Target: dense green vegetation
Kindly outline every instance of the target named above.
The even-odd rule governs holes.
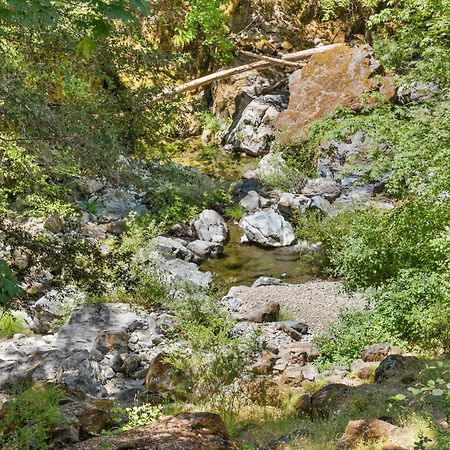
[[[47,441],[48,434],[56,427],[61,415],[59,408],[64,399],[64,395],[58,387],[54,386],[46,386],[38,384],[24,389],[19,388],[14,392],[13,397],[4,410],[2,410],[2,419],[0,423],[0,445],[4,448],[21,448],[45,450],[52,448]]]
[[[228,219],[239,220],[245,214],[242,207],[233,205],[228,182],[180,168],[169,160],[172,153],[185,153],[193,121],[216,133],[220,127],[202,101],[187,102],[179,98],[161,101],[156,96],[172,84],[213,70],[231,59],[233,46],[228,27],[227,0],[159,1],[94,1],[0,0],[0,122],[0,231],[2,240],[26,254],[29,265],[41,269],[51,266],[55,287],[74,283],[88,293],[89,302],[124,302],[149,310],[157,307],[171,312],[176,323],[173,339],[188,345],[165,360],[183,377],[183,396],[174,395],[167,400],[186,400],[201,408],[219,410],[234,428],[250,432],[252,428],[232,386],[237,377],[249,376],[246,363],[253,354],[256,334],[241,339],[230,335],[235,324],[217,306],[217,293],[168,284],[156,267],[145,267],[140,258],[152,251],[151,240],[209,207],[219,209]],[[314,2],[291,2],[310,9],[319,19],[329,19],[345,13],[358,14],[378,58],[407,94],[420,82],[430,93],[419,102],[405,100],[354,110],[341,109],[311,125],[304,140],[281,150],[289,162],[283,177],[265,181],[282,190],[297,191],[306,177],[313,177],[323,142],[343,141],[360,131],[373,143],[373,150],[365,155],[366,170],[362,181],[372,181],[389,172],[386,192],[397,205],[393,210],[365,207],[328,216],[312,212],[295,218],[297,238],[322,243],[318,261],[324,273],[343,280],[348,291],[363,291],[369,299],[368,310],[342,314],[341,319],[317,343],[322,353],[318,363],[323,368],[357,359],[363,347],[384,341],[427,357],[444,358],[450,350],[450,38],[450,0],[318,0]],[[72,194],[82,177],[106,180],[113,186],[124,185],[151,193],[144,217],[129,217],[124,234],[102,243],[108,255],[88,239],[36,237],[4,219],[9,218],[47,217],[51,212],[66,220],[82,213]],[[58,407],[63,400],[59,389],[36,386],[16,393],[0,422],[0,444],[8,448],[48,448],[48,435],[59,419]],[[409,423],[411,414],[445,394],[433,395],[428,381],[441,380],[449,370],[441,360],[428,373],[421,368],[417,397],[405,408],[402,397],[392,400],[393,392],[387,392],[379,404],[369,405],[369,399],[359,397],[354,411],[317,422],[301,422],[317,433],[308,437],[310,448],[324,449],[340,435],[348,420],[368,411],[378,418],[389,409],[400,423]],[[8,314],[11,304],[24,294],[16,279],[23,279],[27,269],[12,261],[10,268],[0,259],[0,337],[24,331],[22,320]],[[296,398],[272,399],[265,386],[255,389],[266,397],[261,406],[275,405],[288,414],[286,430],[300,421],[290,409]],[[159,406],[128,411],[132,427],[160,417]],[[281,423],[264,412],[256,429],[269,433]],[[203,164],[216,164],[217,150],[206,147],[198,151]],[[143,166],[149,176],[143,181],[120,156]],[[96,202],[82,207],[89,213],[96,213]],[[256,410],[260,406],[244,400]]]
[[[398,82],[409,90],[417,83],[433,82],[439,93],[431,93],[419,103],[411,102],[403,106],[386,104],[356,112],[343,109],[311,126],[307,141],[296,147],[292,157],[295,165],[303,159],[314,160],[322,142],[343,141],[361,130],[375,146],[373,152],[364,156],[370,167],[365,173],[363,181],[371,181],[385,173],[391,173],[386,190],[397,203],[395,210],[385,211],[373,208],[341,213],[324,219],[314,215],[298,218],[298,233],[300,237],[323,242],[322,264],[331,274],[343,278],[349,290],[366,290],[371,302],[371,309],[364,313],[345,314],[341,321],[321,343],[324,354],[323,359],[329,362],[348,361],[358,356],[359,352],[368,342],[387,341],[407,347],[440,353],[449,351],[450,289],[448,253],[450,216],[448,199],[449,185],[450,114],[448,92],[450,85],[447,68],[450,63],[448,25],[450,18],[450,2],[404,1],[392,8],[378,9],[369,21],[374,33],[376,55],[386,67],[396,69]]]

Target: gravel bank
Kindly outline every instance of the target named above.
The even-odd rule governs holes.
[[[284,286],[280,285],[262,286],[250,289],[239,295],[239,298],[246,307],[251,307],[265,304],[269,302],[279,302],[282,312],[287,314],[296,320],[300,320],[308,325],[311,332],[316,333],[325,330],[330,322],[336,321],[339,311],[344,308],[349,309],[363,309],[366,303],[364,297],[358,294],[351,295],[344,292],[341,283],[330,281],[315,281],[302,284]]]

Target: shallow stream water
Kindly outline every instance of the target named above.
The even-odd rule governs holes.
[[[208,260],[202,266],[202,270],[213,272],[215,283],[226,289],[236,285],[250,285],[260,276],[280,278],[290,283],[302,283],[317,278],[317,271],[310,256],[306,255],[297,260],[293,259],[284,248],[269,249],[254,245],[241,244],[240,239],[244,232],[234,223],[229,224],[230,237],[225,247],[224,255],[219,259]]]

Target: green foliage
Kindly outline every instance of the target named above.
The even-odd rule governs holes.
[[[380,32],[376,35],[375,48],[382,63],[389,67],[395,68],[399,73],[407,74],[410,79],[419,78],[424,80],[437,82],[443,87],[448,87],[450,83],[450,56],[448,51],[449,39],[448,30],[450,23],[450,2],[446,0],[406,0],[398,4],[393,2],[392,6],[383,9],[371,17],[369,24]]]
[[[55,0],[3,0],[0,4],[0,24],[6,26],[16,23],[26,27],[53,26],[69,17],[82,31],[98,36],[106,36],[112,31],[113,21],[128,22],[148,12],[148,1],[142,0],[125,1],[121,0],[112,1],[102,0],[83,0],[79,1],[67,0],[63,2]]]
[[[364,181],[370,181],[387,172],[392,172],[387,188],[389,193],[398,197],[404,197],[412,193],[416,194],[437,196],[443,192],[450,190],[450,180],[448,168],[449,161],[448,154],[450,130],[449,128],[450,118],[449,99],[444,95],[439,101],[433,100],[407,108],[385,104],[378,108],[359,113],[341,108],[334,116],[327,117],[312,124],[309,129],[307,146],[319,148],[322,142],[344,141],[359,131],[363,132],[372,147],[353,157],[362,161],[358,167],[364,174]],[[368,170],[365,166],[370,166]]]
[[[63,239],[52,239],[40,235],[34,236],[18,227],[4,221],[0,223],[3,241],[13,248],[20,248],[22,253],[27,259],[29,266],[35,267],[35,271],[46,270],[50,267],[54,276],[53,283],[55,287],[60,283],[63,285],[72,284],[76,285],[90,293],[95,294],[106,291],[112,273],[116,271],[119,266],[119,257],[113,253],[106,256],[102,253],[98,245],[89,241],[66,235]],[[20,280],[28,273],[26,268],[16,266],[12,260],[11,265]],[[31,294],[35,293],[31,290]]]
[[[157,267],[151,268],[150,262],[145,269],[136,258],[140,251],[146,251],[153,238],[161,234],[161,229],[149,216],[137,217],[131,216],[128,221],[126,230],[122,235],[121,240],[113,249],[106,259],[114,261],[114,265],[108,266],[108,270],[103,272],[102,283],[108,284],[108,288],[105,293],[97,289],[89,299],[93,302],[120,302],[132,304],[141,307],[148,308],[158,304],[165,303],[171,298],[170,289]]]
[[[447,227],[449,223],[449,217],[446,208],[439,205],[433,205],[425,201],[410,201],[388,212],[369,209],[354,216],[351,227],[341,231],[340,239],[333,242],[333,247],[329,251],[329,257],[335,274],[343,277],[350,288],[366,288],[372,285],[378,285],[397,276],[400,271],[409,268],[418,268],[439,271],[448,267],[449,262],[448,257],[449,244]],[[339,221],[339,218],[332,218],[330,222]]]
[[[229,207],[225,210],[225,217],[231,220],[239,221],[243,218],[245,214],[245,210],[242,206],[238,205],[234,205]]]
[[[265,163],[262,168],[258,167],[255,171],[256,178],[264,184],[270,187],[286,192],[295,192],[299,190],[304,182],[305,177],[302,172],[302,167],[297,167],[293,164],[289,164],[284,157],[285,155],[285,149],[278,148],[274,148],[269,154],[265,156]]]
[[[202,402],[207,401],[209,405],[218,408],[227,408],[224,413],[232,411],[234,406],[226,389],[238,378],[242,376],[250,357],[254,353],[256,342],[256,336],[250,336],[246,338],[232,337],[231,333],[234,323],[219,308],[215,299],[200,292],[191,291],[174,303],[174,307],[180,328],[179,333],[187,340],[191,348],[186,351],[181,350],[169,357],[169,362],[177,369],[187,374],[192,383],[191,399],[195,402]]]
[[[0,311],[9,309],[13,300],[17,297],[23,295],[24,292],[13,275],[10,269],[4,261],[0,258]]]
[[[154,188],[153,195],[151,199],[149,217],[159,224],[161,224],[161,229],[168,229],[173,225],[177,223],[185,223],[205,209],[209,209],[219,207],[223,208],[232,203],[229,185],[212,179],[196,171],[183,171],[176,168],[165,173],[162,171],[163,175],[160,181],[160,187]]]
[[[316,177],[316,169],[318,153],[318,144],[312,140],[307,140],[305,141],[300,141],[294,142],[288,146],[281,148],[282,153],[287,163],[287,166],[292,170],[297,170],[303,179]]]
[[[5,338],[11,338],[14,334],[19,333],[24,334],[27,330],[27,326],[26,328],[24,321],[20,317],[16,317],[13,313],[0,309],[0,337]]]
[[[4,216],[10,209],[10,204],[19,198],[29,213],[34,213],[40,215],[48,214],[57,211],[62,218],[74,213],[74,208],[64,199],[62,187],[54,183],[41,167],[37,164],[34,158],[28,154],[27,150],[12,143],[0,136],[0,162],[1,166],[0,181],[0,216]]]
[[[440,204],[434,205],[426,201],[408,201],[389,212],[370,209],[339,213],[330,218],[322,219],[318,216],[311,216],[310,220],[301,217],[297,230],[299,237],[322,241],[322,250],[325,254],[323,263],[333,275],[341,276],[349,289],[365,289],[374,287],[366,292],[374,309],[361,315],[357,313],[342,317],[340,322],[322,342],[325,359],[351,359],[351,354],[354,358],[364,346],[378,341],[405,342],[411,347],[430,350],[450,348],[449,322],[450,314],[450,302],[448,272],[449,265],[448,210]]]
[[[2,420],[0,423],[0,442],[2,448],[15,449],[45,450],[52,448],[47,441],[51,432],[55,427],[60,419],[60,415],[59,406],[63,400],[63,395],[57,387],[48,387],[37,384],[22,391],[14,392],[11,398],[4,406],[2,410]]]
[[[154,406],[150,404],[144,404],[125,408],[125,412],[127,416],[128,421],[125,425],[120,428],[120,431],[125,431],[130,430],[139,426],[144,426],[159,419],[162,414],[162,408],[160,405]]]
[[[446,351],[450,350],[450,283],[447,274],[439,274],[435,272],[423,272],[416,269],[400,270],[396,278],[386,283],[375,291],[372,296],[380,322],[389,333],[396,338],[406,341],[409,345],[428,350],[442,349]]]
[[[418,382],[413,386],[409,386],[406,394],[397,394],[392,398],[398,402],[402,402],[407,405],[413,405],[417,408],[427,409],[431,406],[435,410],[443,411],[446,415],[445,419],[448,420],[450,416],[450,363],[448,359],[439,359],[439,360],[427,362],[426,366],[420,370],[417,376]]]
[[[228,4],[230,0],[191,0],[185,4],[189,5],[184,20],[183,26],[177,29],[174,38],[175,45],[182,48],[187,46],[195,41],[201,42],[201,50],[203,48],[209,56],[222,62],[229,60],[231,56],[232,43],[228,38],[227,16],[224,11],[224,7]]]
[[[212,113],[208,112],[204,112],[202,115],[201,119],[201,123],[203,128],[209,130],[214,136],[220,129],[220,124],[221,126],[219,119],[215,117]]]
[[[129,215],[127,222],[127,226],[125,231],[122,235],[120,245],[117,250],[117,253],[124,256],[137,253],[137,251],[147,245],[149,241],[163,232],[161,225],[156,222],[152,217],[148,215],[141,216]]]
[[[150,274],[132,264],[129,268],[130,272],[125,275],[122,271],[122,278],[115,277],[114,280],[117,284],[106,296],[102,296],[91,298],[95,302],[112,302],[127,303],[141,307],[148,308],[160,304],[166,304],[172,296],[169,287],[161,275],[156,269]]]
[[[376,311],[370,310],[366,311],[342,312],[340,315],[340,319],[336,324],[332,325],[329,331],[318,338],[316,344],[322,355],[317,362],[319,366],[326,367],[336,364],[347,364],[356,359],[360,358],[360,353],[362,349],[374,343],[387,342],[393,344],[400,343],[394,339]]]

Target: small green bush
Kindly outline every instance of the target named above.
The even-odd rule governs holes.
[[[225,211],[225,217],[231,220],[239,221],[244,217],[245,213],[245,209],[239,205],[235,205],[228,207]]]
[[[59,406],[63,400],[63,395],[60,389],[54,386],[46,386],[39,384],[33,386],[21,391],[13,392],[11,399],[6,403],[2,410],[2,419],[0,422],[0,443],[4,449],[15,449],[46,450],[52,448],[48,441],[51,432],[55,427],[60,419],[60,415]]]
[[[0,259],[0,313],[2,313],[2,310],[6,310],[10,308],[12,301],[17,297],[23,295],[24,292],[13,275],[13,274],[7,265],[6,262]]]
[[[17,333],[23,333],[27,331],[27,328],[25,324],[22,319],[7,311],[0,309],[0,337],[7,338],[11,337]]]
[[[232,337],[231,333],[234,323],[219,308],[216,300],[211,296],[191,290],[188,295],[179,299],[173,305],[180,328],[179,333],[190,345],[190,350],[181,350],[169,357],[169,362],[177,369],[187,374],[189,379],[192,383],[191,398],[193,402],[207,403],[211,406],[219,409],[224,414],[229,414],[234,407],[233,396],[227,389],[237,378],[243,376],[250,357],[254,354],[256,343],[256,335],[248,336],[244,338]]]
[[[139,426],[144,426],[159,419],[162,414],[162,406],[160,405],[155,406],[150,404],[143,404],[139,405],[125,408],[125,413],[127,417],[128,422],[120,428],[120,431],[125,431],[130,430]]]
[[[356,359],[360,358],[360,352],[366,347],[375,343],[385,342],[393,344],[400,343],[394,338],[386,327],[377,311],[369,310],[364,311],[342,312],[337,323],[331,326],[330,331],[318,338],[316,344],[322,355],[318,361],[319,366],[324,368],[334,364],[347,364]]]

